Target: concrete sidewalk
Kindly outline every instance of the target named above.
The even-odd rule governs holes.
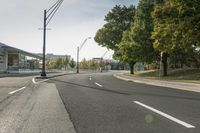
[[[148,79],[144,77],[135,77],[126,75],[121,73],[122,74],[114,74],[113,76],[119,79],[126,81],[131,81],[133,82],[145,84],[157,86],[165,87],[184,90],[188,91],[199,92],[200,92],[200,84],[196,83],[188,83],[182,82],[172,81],[168,81],[158,80]]]
[[[0,130],[1,132],[12,133],[18,132],[23,133],[74,133],[76,132],[72,123],[69,116],[68,112],[67,112],[56,87],[55,84],[51,83],[43,83],[35,87],[27,86],[27,88],[20,92],[13,95],[7,99],[2,102],[1,101],[0,108],[1,111],[0,116]]]

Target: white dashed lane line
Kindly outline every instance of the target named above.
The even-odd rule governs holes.
[[[139,105],[152,111],[164,117],[169,119],[170,120],[175,122],[187,128],[194,128],[196,127],[192,125],[178,119],[165,113],[153,108],[138,101],[132,101],[135,103]]]
[[[10,92],[7,94],[11,94],[10,95],[22,90],[26,88],[27,87],[23,87],[21,88]]]
[[[104,87],[102,85],[96,82],[95,83],[96,85],[100,87]]]
[[[22,90],[26,88],[26,86],[25,86],[21,88],[10,92],[7,94],[11,95]],[[36,84],[47,81],[48,80],[50,79],[46,79],[38,82],[35,81],[35,78],[33,78],[32,81],[35,85]]]
[[[102,85],[96,82],[94,82],[94,84],[100,87],[104,87]],[[91,81],[92,80],[92,76],[89,76],[89,80]]]

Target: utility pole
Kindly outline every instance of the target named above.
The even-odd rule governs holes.
[[[42,77],[46,77],[45,65],[45,61],[46,47],[46,30],[47,26],[57,11],[61,5],[64,0],[58,0],[56,3],[47,10],[44,10],[44,18],[43,33],[43,53],[42,66],[42,70],[41,75]]]
[[[43,29],[44,27],[43,32],[43,53],[42,66],[42,71],[41,75],[42,77],[46,77],[45,66],[45,60],[46,46],[46,10],[44,10],[44,24]]]

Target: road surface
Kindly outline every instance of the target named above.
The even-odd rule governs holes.
[[[113,133],[200,133],[200,93],[180,90],[169,88],[154,86],[119,80],[113,77],[113,73],[70,74],[51,78],[47,80],[41,80],[42,82],[33,79],[33,77],[21,78],[4,78],[0,79],[0,132],[3,133],[56,133]]]
[[[55,83],[61,97],[66,108],[69,113],[77,133],[200,133],[200,93],[197,93],[174,89],[161,87],[147,85],[130,82],[122,81],[113,77],[112,73],[103,73],[101,74],[90,74],[68,75],[51,79],[49,82]]]

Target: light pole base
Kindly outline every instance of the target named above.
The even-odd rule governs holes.
[[[42,72],[41,75],[41,77],[46,77],[47,76],[45,72]]]

